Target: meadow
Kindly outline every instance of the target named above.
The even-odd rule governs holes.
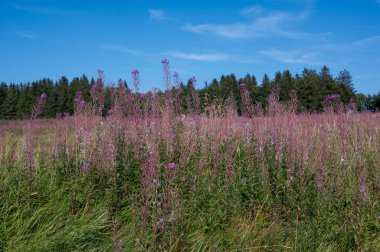
[[[348,113],[332,96],[324,113],[295,113],[296,96],[287,104],[281,103],[275,92],[269,96],[267,108],[252,102],[246,94],[245,85],[241,84],[243,108],[241,115],[237,114],[233,104],[229,99],[219,104],[210,104],[201,108],[195,91],[188,98],[185,112],[176,92],[160,94],[154,91],[143,95],[120,87],[115,89],[114,106],[102,117],[103,103],[102,87],[100,83],[91,90],[92,102],[85,102],[78,92],[75,102],[75,114],[58,115],[56,119],[38,119],[47,95],[42,95],[36,103],[30,121],[0,121],[0,251],[350,251],[380,251],[380,115],[376,113]],[[136,85],[139,80],[135,71]]]

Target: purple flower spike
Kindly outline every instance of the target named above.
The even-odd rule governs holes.
[[[116,110],[116,108],[115,107],[111,107],[111,108],[108,112],[109,115],[111,115],[115,114]]]
[[[90,163],[85,162],[82,167],[81,170],[81,172],[85,172],[89,170],[91,166]]]
[[[197,77],[193,76],[189,79],[192,84],[195,84],[196,80],[196,78]]]
[[[163,59],[162,62],[163,65],[169,65],[169,61],[167,59]]]
[[[145,158],[149,158],[153,153],[149,151],[145,152],[144,151],[144,156]]]
[[[174,72],[173,75],[174,78],[178,78],[179,77],[178,72]]]
[[[145,96],[147,96],[143,93],[141,94],[140,95],[140,99],[143,99],[141,100],[145,99]]]
[[[340,95],[338,94],[334,94],[327,96],[326,99],[327,100],[336,101],[334,100],[339,100],[340,99]]]
[[[247,87],[246,83],[240,83],[239,87],[240,85],[240,89],[241,87],[243,89]]]
[[[104,74],[103,70],[100,69],[96,72],[98,72],[98,75],[99,81],[103,81],[104,79]]]
[[[132,75],[139,75],[140,72],[136,69],[132,71]]]
[[[42,101],[46,101],[47,97],[46,93],[42,93],[40,96],[40,100]]]
[[[172,162],[170,164],[169,162],[167,166],[169,169],[173,169],[176,168],[177,164],[176,166],[176,163]]]
[[[91,90],[92,92],[96,92],[98,90],[99,86],[98,84],[94,84],[93,86],[92,84]]]

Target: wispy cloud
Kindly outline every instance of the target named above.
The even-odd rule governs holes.
[[[262,54],[280,62],[290,64],[311,65],[321,65],[326,63],[319,62],[321,61],[317,59],[317,53],[305,53],[301,51],[287,51],[276,49],[269,49],[271,50],[267,50],[261,51],[261,55]]]
[[[359,40],[354,42],[354,45],[360,47],[364,47],[368,46],[377,45],[380,49],[379,45],[380,43],[380,35],[376,36],[374,36]],[[380,3],[380,0],[378,0],[379,1]]]
[[[38,35],[32,32],[28,31],[16,31],[12,33],[15,35],[21,37],[30,39],[34,39],[38,37]]]
[[[126,47],[126,46],[114,44],[100,44],[102,45],[97,45],[94,47],[101,49],[107,50],[116,51],[128,54],[134,56],[146,56],[150,55],[150,54],[140,51]]]
[[[162,9],[148,9],[148,12],[151,19],[157,20],[161,20],[168,19],[168,18],[165,13]]]
[[[46,7],[42,7],[30,5],[23,5],[16,3],[12,3],[12,4],[14,8],[19,10],[28,12],[38,14],[55,14],[59,12],[60,12],[60,10],[55,8]]]
[[[160,54],[162,55],[179,59],[190,60],[190,61],[211,62],[236,62],[246,64],[256,64],[259,62],[256,60],[252,57],[248,57],[247,55],[241,56],[232,54],[228,54],[220,52],[193,52],[173,51],[169,51],[171,52],[167,52]]]
[[[165,55],[176,58],[189,60],[198,61],[212,62],[215,61],[225,61],[233,59],[230,55],[222,53],[217,52],[215,53],[190,53],[180,52],[176,51],[178,52],[168,52],[164,53]]]
[[[184,29],[194,33],[205,34],[213,34],[222,37],[232,39],[257,38],[264,37],[279,37],[295,39],[321,39],[325,35],[315,35],[291,30],[286,26],[308,19],[310,13],[306,11],[298,13],[280,11],[278,12],[271,12],[260,16],[247,23],[239,22],[241,23],[223,24],[213,24],[207,23],[194,25],[190,23],[184,26]],[[246,14],[254,12],[263,11],[258,7],[253,7],[241,11]]]
[[[252,16],[262,14],[265,10],[266,9],[259,5],[252,5],[254,6],[250,6],[245,8],[241,10],[240,14],[243,16]]]
[[[352,42],[340,43],[331,43],[323,44],[319,46],[319,49],[326,51],[329,51],[337,53],[343,53],[356,51],[369,50],[376,48],[376,49],[380,49],[379,44],[380,46],[380,35],[375,35],[377,36],[373,36],[357,40]]]
[[[194,52],[174,51],[170,51],[154,53],[145,52],[121,45],[115,44],[102,44],[100,45],[96,45],[95,48],[106,50],[115,51],[127,54],[132,56],[145,58],[148,59],[153,59],[166,57],[170,58],[170,57],[178,59],[193,61],[204,62],[237,62],[247,64],[255,64],[259,62],[247,56],[248,55],[241,56],[219,52],[212,51]]]

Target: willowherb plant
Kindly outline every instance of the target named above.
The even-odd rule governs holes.
[[[42,93],[39,98],[38,100],[33,107],[32,115],[32,119],[36,119],[41,113],[44,105],[45,105],[47,99],[47,95],[44,93]]]
[[[287,112],[291,114],[295,114],[297,111],[298,102],[297,98],[297,94],[296,90],[293,89],[293,91],[292,89],[289,95],[290,95],[290,100],[288,104]]]
[[[332,94],[327,96],[326,97],[324,103],[325,112],[330,113],[340,113],[344,112],[344,107],[341,101],[341,98],[339,94]]]
[[[77,91],[74,100],[74,115],[77,116],[89,116],[92,114],[88,114],[86,103],[82,96],[82,92],[81,91]]]
[[[92,100],[92,108],[94,115],[98,116],[102,116],[104,105],[104,82],[105,84],[104,74],[103,70],[99,69],[98,72],[98,76],[97,80],[91,87],[91,92],[90,92]]]
[[[34,125],[29,121],[24,128],[24,146],[23,144],[24,157],[25,167],[27,168],[30,184],[33,178],[34,168],[34,131],[33,127]],[[33,109],[31,119],[34,120],[41,114],[43,107],[45,104],[47,99],[47,95],[43,92],[39,97],[38,101],[37,101],[33,107]]]
[[[171,76],[172,78],[169,62],[167,59],[163,59],[162,61],[163,69],[163,76],[165,91],[169,91],[171,87]]]
[[[279,85],[275,85],[272,90],[272,93],[269,95],[268,100],[268,109],[267,107],[268,112],[267,112],[269,116],[275,116],[283,114],[285,112],[284,109],[284,105],[280,103],[279,99],[280,95],[280,87]]]
[[[140,74],[139,70],[136,69],[131,72],[132,76],[132,82],[135,88],[135,92],[138,93],[139,93],[140,78],[139,75]]]
[[[196,81],[197,81],[195,76],[193,76],[189,79],[190,87],[190,91],[192,102],[193,107],[194,109],[194,113],[199,115],[201,111],[200,110],[200,102],[198,94],[196,90]]]
[[[167,59],[163,59],[162,61],[163,69],[163,75],[165,90],[165,108],[166,116],[168,117],[172,117],[174,114],[173,102],[173,98],[171,92],[171,76],[172,78],[169,62]]]
[[[250,98],[249,91],[247,87],[246,83],[240,83],[239,88],[240,86],[241,91],[242,103],[242,115],[246,117],[252,117],[253,115],[253,110],[252,103]]]
[[[362,165],[358,178],[359,178],[358,188],[359,196],[359,201],[362,206],[365,203],[369,196],[369,191],[366,180],[367,180],[367,169],[365,165]]]
[[[173,75],[174,80],[175,84],[174,95],[174,101],[175,113],[178,115],[183,113],[183,104],[181,96],[182,91],[181,84],[181,83],[178,72],[174,72]]]

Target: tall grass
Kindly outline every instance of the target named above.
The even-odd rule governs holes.
[[[380,118],[378,114],[349,114],[335,110],[322,114],[295,114],[294,103],[280,104],[275,92],[269,97],[266,114],[259,104],[253,104],[246,94],[245,86],[241,85],[244,101],[243,116],[237,116],[229,99],[222,107],[211,104],[201,110],[195,87],[187,101],[188,114],[182,114],[183,108],[178,93],[170,93],[170,67],[163,60],[167,92],[163,96],[155,92],[142,96],[138,91],[139,84],[138,71],[133,73],[136,91],[132,92],[121,86],[115,90],[114,105],[108,117],[99,117],[103,108],[101,84],[92,90],[93,102],[85,102],[77,95],[75,115],[53,120],[6,121],[0,123],[0,251],[253,251],[310,251],[380,250]]]

